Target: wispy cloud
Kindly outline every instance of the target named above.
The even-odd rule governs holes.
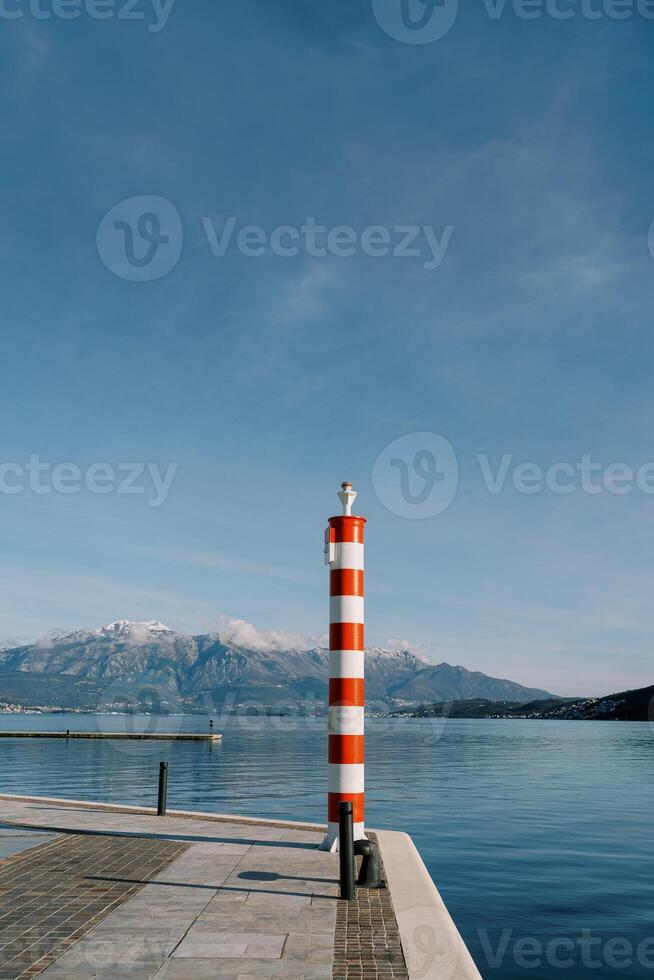
[[[281,323],[294,323],[319,316],[327,311],[329,289],[333,286],[337,276],[335,261],[324,258],[311,261],[297,274],[292,276],[279,287],[277,297],[273,301],[271,312],[274,319]]]
[[[224,638],[236,644],[255,650],[268,651],[293,649],[302,650],[308,650],[317,646],[324,646],[327,639],[326,635],[307,636],[286,631],[270,630],[261,630],[252,624],[240,619],[235,619],[222,615],[216,619],[216,631]]]

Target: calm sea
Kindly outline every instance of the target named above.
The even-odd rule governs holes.
[[[367,821],[371,825],[410,832],[485,978],[640,977],[654,974],[654,859],[650,851],[654,818],[654,733],[647,723],[557,722],[463,720],[368,720],[367,724]],[[169,807],[316,821],[325,819],[325,721],[288,718],[216,718],[216,729],[224,732],[223,744],[0,740],[0,791],[136,804],[154,805],[159,760],[169,762]],[[0,716],[2,729],[207,731],[208,719],[196,717],[40,716]]]

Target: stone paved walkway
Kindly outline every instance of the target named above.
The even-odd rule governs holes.
[[[323,832],[289,826],[215,820],[170,814],[162,819],[148,813],[93,810],[78,806],[0,799],[0,820],[6,825],[40,828],[65,835],[25,853],[34,856],[72,847],[90,858],[85,864],[65,866],[66,874],[77,874],[77,898],[67,895],[76,917],[83,916],[82,905],[93,895],[106,911],[96,919],[87,918],[68,938],[78,940],[40,974],[46,980],[178,980],[281,978],[285,980],[330,980],[332,973],[341,980],[367,980],[407,978],[389,892],[360,891],[358,902],[348,904],[338,901],[338,856],[317,850]],[[93,865],[89,855],[106,846],[127,858],[128,853],[150,855],[151,862],[109,860]],[[50,862],[49,873],[56,880],[57,865]],[[165,863],[154,873],[152,859]],[[0,980],[16,976],[0,973]],[[8,861],[27,859],[21,854]]]

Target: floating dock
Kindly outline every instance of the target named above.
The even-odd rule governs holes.
[[[80,739],[131,740],[197,741],[214,742],[222,740],[222,734],[218,733],[195,734],[191,733],[130,733],[108,732],[78,732],[68,731],[64,732],[26,731],[0,731],[0,738]]]

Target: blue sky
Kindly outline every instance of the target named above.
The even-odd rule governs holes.
[[[652,495],[634,485],[630,493],[519,493],[509,477],[501,493],[489,493],[477,457],[548,466],[589,456],[604,467],[623,462],[635,470],[654,459],[652,403],[654,264],[647,242],[653,216],[654,21],[587,17],[523,19],[509,6],[494,20],[480,2],[464,4],[450,32],[434,43],[404,44],[384,32],[367,0],[177,1],[163,30],[148,31],[149,20],[38,19],[26,6],[23,17],[0,21],[0,69],[6,116],[1,135],[0,462],[23,466],[31,454],[52,466],[68,461],[85,472],[96,463],[177,465],[171,491],[156,508],[148,494],[0,492],[0,638],[36,638],[52,628],[94,627],[119,618],[158,619],[182,630],[238,629],[315,638],[325,633],[327,613],[321,534],[341,479],[354,481],[368,526],[368,641],[377,644],[402,641],[435,662],[444,660],[566,694],[597,693],[652,683]],[[309,215],[328,228],[414,225],[453,230],[439,268],[426,269],[424,256],[340,256],[211,254],[203,218],[220,231],[229,216],[270,233],[283,224],[299,228]],[[443,514],[409,520],[383,505],[372,477],[373,464],[390,442],[423,431],[440,434],[453,445],[459,468],[458,492]],[[130,281],[114,273],[95,237],[102,218],[122,201],[145,195],[166,199],[181,218],[180,257],[169,273],[151,282]]]

